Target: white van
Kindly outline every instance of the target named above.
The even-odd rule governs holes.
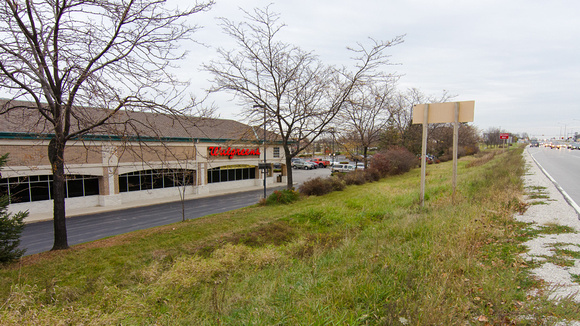
[[[334,164],[331,169],[332,173],[336,172],[340,172],[343,173],[355,171],[356,166],[349,164]]]

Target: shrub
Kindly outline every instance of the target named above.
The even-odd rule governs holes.
[[[25,225],[24,218],[29,214],[26,212],[20,212],[13,215],[6,212],[6,208],[8,204],[8,196],[3,196],[0,200],[0,263],[4,263],[16,260],[20,258],[24,254],[25,250],[23,249],[18,249],[20,242],[20,237]]]
[[[313,195],[318,196],[326,194],[332,191],[327,182],[325,182],[324,178],[320,177],[315,177],[317,178],[310,179],[304,182],[299,188],[299,193],[309,196]]]
[[[357,171],[349,172],[344,174],[340,174],[338,175],[341,180],[343,180],[346,185],[361,185],[366,183],[365,173],[364,172],[360,170],[355,170]]]
[[[267,197],[266,201],[266,205],[286,204],[294,202],[298,200],[300,195],[298,192],[292,189],[284,189],[280,191],[279,190],[275,190],[271,195]]]
[[[316,196],[320,196],[329,193],[333,191],[340,191],[344,189],[345,185],[340,178],[336,177],[330,177],[326,178],[318,177],[306,181],[300,186],[299,191],[303,194],[309,196],[313,195]]]
[[[441,156],[440,155],[439,160],[442,162],[446,162],[452,160],[452,154],[445,154]]]
[[[464,146],[466,156],[467,155],[474,155],[478,153],[479,153],[480,149],[478,145],[476,144],[474,145],[468,145]]]
[[[382,176],[378,169],[374,168],[369,168],[364,171],[366,181],[368,182],[372,182],[379,181],[382,177]]]
[[[381,152],[374,154],[370,162],[370,169],[374,170],[378,172],[381,178],[385,176],[390,172],[391,166],[390,162],[387,157],[386,158],[385,152]]]
[[[330,177],[326,179],[330,184],[333,191],[340,191],[344,190],[346,186],[345,184],[340,178],[336,177]]]
[[[24,218],[28,216],[28,212],[18,212],[17,214],[13,215],[7,212],[7,207],[9,203],[9,196],[0,196],[0,263],[4,263],[16,260],[20,258],[24,254],[25,250],[21,249],[17,249],[20,243],[20,237],[25,225]],[[0,157],[0,167],[4,166],[7,160],[8,155],[7,154]]]
[[[370,167],[377,170],[382,177],[388,175],[395,175],[404,173],[410,171],[410,169],[416,166],[419,162],[418,158],[404,147],[397,147],[384,152],[377,153],[372,158]]]
[[[389,175],[395,175],[405,173],[409,171],[419,163],[417,157],[405,148],[403,147],[388,150],[385,154],[386,159],[390,162],[390,168],[388,172]]]

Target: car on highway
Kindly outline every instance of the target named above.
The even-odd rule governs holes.
[[[293,160],[295,159],[292,160],[292,167],[296,169],[303,169],[307,170],[308,169],[312,169],[316,168],[316,164],[312,162],[307,161],[300,159]]]

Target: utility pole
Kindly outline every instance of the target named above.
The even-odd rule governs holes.
[[[267,189],[266,182],[267,172],[268,170],[266,164],[267,166],[267,158],[266,137],[266,106],[257,104],[252,107],[255,108],[263,108],[264,112],[264,123],[263,127],[264,131],[263,142],[264,150],[264,166],[263,164],[264,169],[262,170],[263,176],[263,198],[266,199],[267,197]]]

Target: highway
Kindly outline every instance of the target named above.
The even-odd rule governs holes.
[[[540,165],[572,199],[576,204],[580,204],[580,150],[560,149],[552,149],[545,147],[528,147],[527,149],[532,156]]]

